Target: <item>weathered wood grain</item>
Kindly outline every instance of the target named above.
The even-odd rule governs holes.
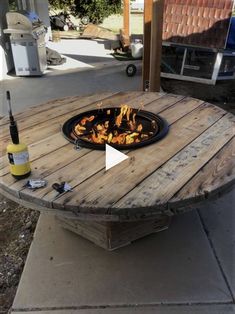
[[[200,170],[187,184],[183,186],[181,190],[172,197],[169,202],[169,206],[173,211],[184,206],[190,205],[192,196],[197,202],[210,198],[213,194],[223,192],[227,184],[231,183],[235,181],[235,138],[232,138],[218,153],[203,166]]]
[[[50,174],[47,172],[45,176],[42,174],[49,183],[47,187],[43,189],[33,192],[27,189],[21,189],[20,194],[22,199],[31,200],[42,205],[50,207],[52,199],[53,201],[58,193],[52,189],[52,184],[56,182],[62,182],[64,181],[70,184],[72,187],[82,182],[91,177],[97,172],[104,168],[104,151],[90,151],[86,149],[81,149],[78,153],[82,154],[79,159],[77,156],[75,160],[57,170],[56,168],[52,169]],[[42,172],[41,167],[39,167],[39,173]],[[11,189],[15,188],[14,184]],[[17,186],[16,189],[20,190]],[[75,154],[77,152],[74,150]]]
[[[179,189],[187,183],[218,151],[235,135],[231,131],[235,121],[235,117],[229,114],[227,114],[207,130],[195,140],[183,149],[159,169],[152,174],[143,181],[134,189],[122,198],[114,207],[126,208],[130,208],[133,210],[137,207],[141,207],[145,208],[150,207],[157,208],[167,203]],[[110,212],[114,213],[115,209]]]
[[[58,132],[59,132],[64,122],[71,117],[84,111],[98,108],[97,107],[97,103],[102,102],[102,106],[105,107],[110,106],[108,107],[118,106],[123,102],[132,106],[133,107],[138,108],[150,103],[159,98],[163,97],[163,103],[162,108],[166,108],[164,107],[167,106],[167,98],[168,100],[168,107],[177,100],[183,99],[179,95],[178,97],[170,96],[164,96],[164,94],[150,94],[144,97],[144,93],[136,92],[131,92],[130,95],[126,93],[122,94],[117,94],[111,97],[104,98],[102,94],[100,97],[96,96],[96,101],[94,101],[88,105],[85,97],[82,101],[80,98],[78,105],[77,103],[73,104],[78,109],[70,110],[66,114],[60,115],[48,120],[46,114],[36,125],[30,126],[29,123],[27,128],[22,130],[19,123],[19,129],[21,141],[25,142],[29,145],[36,142],[41,140]],[[0,133],[5,132],[3,137],[1,140],[1,149],[0,156],[3,156],[5,153],[5,148],[10,140],[9,131],[7,125],[0,127]],[[86,103],[86,109],[82,108],[84,103]]]
[[[51,123],[47,120],[53,120],[58,117],[62,116],[67,113],[71,113],[71,116],[73,116],[73,112],[79,109],[82,111],[86,111],[86,107],[91,104],[95,107],[98,102],[103,102],[107,103],[107,98],[111,104],[114,100],[118,103],[121,101],[125,101],[130,99],[130,95],[125,94],[121,93],[120,94],[106,93],[101,94],[96,94],[88,97],[76,99],[70,102],[63,106],[59,106],[55,108],[53,107],[33,115],[18,119],[16,114],[15,120],[17,120],[20,133],[21,133],[26,129],[32,129],[33,126],[46,122]],[[10,138],[9,137],[9,129],[7,124],[6,127],[1,129],[0,136],[0,140],[6,137]],[[140,94],[133,92],[132,97],[133,98],[137,97]]]
[[[132,151],[128,154],[130,158],[106,172],[103,170],[81,184],[74,188],[74,193],[69,195],[65,195],[53,202],[55,208],[66,208],[79,209],[81,211],[89,211],[94,208],[102,208],[107,210],[149,175],[158,169],[159,167],[201,134],[209,127],[224,115],[224,111],[211,105],[207,104],[195,110],[182,118],[172,125],[169,134],[161,141],[143,148]],[[172,111],[172,118],[174,122],[174,114]],[[164,111],[162,115],[164,118]]]
[[[180,96],[169,95],[167,96],[159,94],[155,95],[154,93],[148,94],[147,97],[143,98],[143,94],[138,93],[139,95],[138,99],[132,98],[128,103],[130,104],[135,103],[133,105],[148,105],[152,106],[152,111],[156,112],[160,111],[169,107],[176,103],[181,107],[185,107],[185,100]],[[45,167],[48,166],[48,172],[56,171],[56,169],[52,167],[50,163],[47,163],[47,159],[48,157],[41,153],[40,158],[40,163],[38,159],[35,164],[34,159],[30,158],[31,159],[32,169],[38,168],[34,172],[34,176],[37,175],[43,178],[45,173]],[[2,175],[4,175],[3,180],[7,186],[13,185],[11,189],[14,193],[18,192],[22,189],[22,185],[15,180],[8,172],[8,167],[5,167],[2,171]],[[35,146],[37,152],[39,151],[38,147],[40,147],[40,154],[41,152],[41,146],[46,145],[45,149],[50,148],[50,141],[48,144],[48,139],[37,142],[29,146],[30,148],[30,157],[31,155],[31,146],[33,153]],[[49,195],[54,199],[55,195],[55,191],[50,187],[52,191],[43,199],[38,197],[38,202],[41,204],[45,204],[45,201],[48,202],[50,201]],[[103,163],[98,170],[97,167],[100,164],[93,164],[92,160],[91,158],[89,170],[92,175],[92,168],[93,170],[93,174],[100,170],[104,167]],[[198,107],[201,103],[196,100],[190,99],[188,108],[186,109],[190,111],[194,108]],[[80,177],[75,176],[74,180],[70,180],[66,182],[71,182],[72,186],[76,181],[81,182]],[[69,169],[71,166],[72,174],[74,173],[73,165],[69,165],[66,169],[66,173],[70,173]],[[59,173],[55,173],[55,177],[52,179],[60,178],[61,174],[59,169]],[[96,155],[100,152],[92,152],[93,160],[96,160]],[[22,197],[30,197],[26,190],[26,193],[22,192]],[[45,160],[43,170],[39,165]],[[48,149],[48,154],[54,149]],[[52,154],[49,155],[49,161],[51,158]],[[32,156],[38,158],[40,157],[35,154],[37,156]],[[84,180],[87,178],[83,175]],[[58,150],[54,155],[58,154]],[[51,176],[48,180],[52,180]],[[51,206],[50,202],[47,206]],[[36,199],[36,192],[35,194],[34,194]],[[61,137],[64,141],[62,135]],[[84,171],[84,175],[86,174]],[[55,135],[58,136],[58,134]]]
[[[169,227],[170,221],[170,217],[165,216],[161,216],[157,218],[151,219],[145,221],[125,222],[127,223],[116,222],[84,221],[67,219],[67,218],[60,216],[56,218],[62,227],[82,236],[86,238],[101,247],[107,250],[111,251],[121,247],[125,246],[138,239],[149,234],[159,232],[165,230]]]
[[[85,160],[89,166],[85,167],[90,171],[77,171],[78,175],[74,177],[74,169],[77,169],[77,166],[72,163],[66,167],[65,166],[63,170],[64,175],[62,176],[60,171],[58,171],[46,178],[50,182],[56,182],[56,180],[65,181],[69,183],[73,187],[74,187],[91,177],[99,171],[103,171],[105,165],[104,162],[104,153],[100,152],[93,151],[91,154],[90,160]],[[54,200],[56,193],[51,187],[51,183],[46,190],[44,188],[41,194],[40,190],[39,192],[34,192],[33,197],[38,199],[34,201],[36,201],[42,205],[50,207],[53,200]],[[170,97],[165,97],[161,98],[159,102],[159,106],[158,107],[154,101],[150,104],[152,111],[157,112],[163,108],[166,108],[167,102],[168,100],[168,106],[170,106],[172,102],[179,99],[172,96],[168,96]],[[193,99],[188,100],[189,105],[185,111],[185,112],[190,111],[194,108],[195,109],[202,103]],[[21,197],[24,198],[29,199],[31,193],[27,190],[23,190],[25,191],[21,191]],[[101,154],[103,163],[96,163],[92,162]],[[177,102],[180,108],[185,108],[185,100]],[[177,115],[172,115],[173,122]],[[90,154],[86,156],[89,158]],[[172,112],[171,108],[169,112]],[[147,108],[150,106],[148,104]],[[167,112],[167,108],[165,111]]]
[[[74,150],[76,149],[71,149],[71,145],[67,144],[58,150],[54,151],[39,159],[37,159],[33,162],[31,164],[32,175],[30,176],[33,178],[42,178],[46,177],[57,170],[61,173],[63,173],[63,168],[75,160],[78,159],[90,151],[86,149],[82,149],[78,151]],[[24,184],[28,179],[24,180],[17,180],[9,173],[1,178],[2,180],[1,184],[3,189],[8,189],[9,192],[16,193],[18,194],[21,189],[22,189]]]
[[[48,182],[47,187],[33,192],[23,187],[26,180],[16,181],[9,173],[8,164],[5,154],[5,147],[9,140],[7,118],[3,118],[0,122],[1,152],[0,163],[0,187],[3,192],[22,202],[36,206],[42,210],[46,208],[51,212],[56,212],[80,219],[113,221],[146,219],[164,213],[170,214],[175,212],[170,207],[177,209],[183,203],[192,205],[197,198],[204,198],[208,195],[220,190],[225,186],[232,184],[234,180],[234,132],[235,126],[234,117],[217,107],[192,98],[168,94],[135,92],[114,94],[108,93],[52,101],[17,114],[16,117],[19,124],[21,140],[28,143],[32,170],[31,178],[36,177],[45,178]],[[105,173],[105,152],[83,149],[75,151],[72,144],[68,143],[61,134],[60,127],[67,119],[81,112],[93,109],[102,98],[103,107],[116,106],[126,103],[135,108],[144,108],[155,113],[160,113],[171,125],[169,134],[162,140],[146,147],[126,152],[130,158],[109,170]],[[52,187],[52,183],[66,181],[73,187],[73,191],[59,197]],[[128,232],[124,227],[123,236]],[[112,231],[115,236],[115,227]]]
[[[49,136],[43,139],[28,146],[29,153],[30,157],[30,161],[32,162],[36,159],[41,158],[47,154],[60,148],[61,148],[69,143],[68,142],[62,135],[61,137],[61,132],[60,132],[50,136]],[[9,173],[9,168],[8,159],[6,155],[0,157],[0,178],[8,173]]]
[[[197,202],[216,196],[235,183],[235,117],[219,108],[196,99],[168,94],[135,92],[114,94],[106,93],[84,97],[75,97],[50,102],[15,115],[19,124],[21,140],[28,143],[32,170],[31,178],[40,177],[46,179],[48,183],[45,188],[34,191],[26,189],[24,185],[27,180],[16,181],[10,174],[5,149],[9,139],[7,117],[0,120],[0,137],[1,141],[0,164],[0,193],[25,206],[61,216],[60,223],[66,228],[87,238],[102,247],[109,250],[115,249],[143,236],[166,228],[170,220],[169,216],[194,207]],[[60,127],[69,118],[81,112],[93,109],[102,98],[103,107],[116,106],[126,103],[135,108],[144,108],[155,113],[160,113],[171,125],[169,134],[162,140],[146,147],[126,152],[130,158],[105,172],[105,152],[86,149],[74,150],[73,144],[68,143],[61,134]],[[59,195],[52,187],[52,183],[66,181],[73,187],[73,191]]]
[[[25,200],[20,199],[19,196],[15,196],[12,194],[4,190],[0,187],[0,194],[6,198],[11,200],[16,203],[24,207],[39,211],[43,212],[44,213],[55,215],[55,214],[58,215],[68,218],[72,219],[76,219],[76,217],[73,212],[61,211],[59,211],[54,209],[43,207],[37,204],[32,203],[34,202],[29,202]]]
[[[13,112],[14,116],[17,120],[18,121],[22,119],[28,118],[39,113],[44,112],[48,110],[57,108],[61,106],[65,106],[65,105],[77,100],[78,100],[82,97],[80,96],[70,96],[72,97],[67,97],[58,99],[54,99],[42,104],[38,104],[30,107],[21,112],[14,112],[14,101],[12,101]],[[9,118],[7,114],[6,116],[2,117],[2,119],[0,122],[0,126],[4,125],[9,123]]]
[[[91,104],[96,108],[97,103],[101,103],[106,106],[113,106],[120,105],[120,103],[131,103],[133,107],[136,101],[136,107],[144,105],[157,99],[160,97],[164,96],[164,93],[160,94],[150,94],[146,97],[142,92],[142,96],[139,92],[121,93],[108,93],[96,94],[89,96],[81,98],[82,97],[77,97],[68,102],[64,102],[62,107],[59,101],[54,102],[47,105],[47,110],[36,112],[37,107],[29,111],[23,112],[26,114],[20,113],[15,115],[15,119],[17,120],[19,127],[19,131],[21,132],[26,129],[31,128],[36,125],[63,115],[70,112],[72,117],[74,115],[73,111],[80,109],[83,111],[89,110]],[[3,139],[5,137],[9,137],[8,118],[6,116],[7,123],[5,128],[0,128],[0,139]],[[182,99],[182,96],[177,96],[177,99]],[[87,109],[87,105],[89,108]]]

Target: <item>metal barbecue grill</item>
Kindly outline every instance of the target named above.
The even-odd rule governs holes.
[[[114,107],[116,108],[106,108],[93,110],[81,113],[73,117],[66,121],[62,127],[62,132],[66,139],[78,146],[99,150],[104,150],[107,140],[102,143],[96,143],[89,139],[87,137],[97,125],[109,121],[109,125],[108,132],[117,132],[121,133],[126,131],[130,132],[127,127],[127,121],[123,118],[122,124],[118,127],[115,123],[116,118],[120,112],[120,108]],[[119,144],[110,142],[109,145],[113,146],[114,148],[122,150],[127,149],[133,149],[148,145],[153,143],[163,138],[168,133],[169,127],[167,121],[160,116],[148,111],[142,110],[132,109],[136,116],[137,125],[141,123],[143,127],[143,132],[150,135],[146,138],[144,138],[137,143],[125,144]],[[86,130],[82,135],[78,135],[75,130],[76,126],[81,122],[84,117],[90,117],[94,115],[94,119],[86,124]]]
[[[11,34],[10,38],[16,74],[18,76],[37,76],[42,75],[47,66],[46,49],[45,44],[45,40],[46,28],[43,23],[35,13],[32,12],[22,11],[19,12],[8,12],[6,16],[8,27],[9,28],[4,30],[4,33]]]

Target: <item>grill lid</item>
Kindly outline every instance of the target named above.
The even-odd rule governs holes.
[[[17,12],[7,12],[6,14],[6,18],[8,27],[9,28],[3,32],[8,33],[12,33],[16,32],[23,31],[31,32],[36,28],[43,26],[43,22],[42,22],[37,14],[33,12],[23,11],[19,11]]]

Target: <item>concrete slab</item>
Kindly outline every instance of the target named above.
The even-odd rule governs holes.
[[[66,39],[58,42],[48,42],[47,46],[50,48],[55,50],[66,57],[70,57],[76,60],[90,64],[107,62],[115,60],[111,53],[112,52],[110,49],[106,49],[105,44],[106,46],[106,41],[100,40],[92,40],[80,39],[76,40],[72,39]]]
[[[231,302],[232,298],[223,279],[200,222],[196,211],[176,217],[168,230],[142,239],[128,246],[113,252],[107,252],[84,239],[70,232],[59,227],[52,216],[42,214],[36,230],[35,238],[31,247],[13,306],[13,310],[36,309],[63,309],[76,307],[81,308],[91,307],[151,305],[156,304],[176,304],[224,302]]]
[[[141,76],[137,75],[134,77],[127,77],[125,71],[126,65],[130,62],[122,62],[118,61],[110,55],[111,50],[106,49],[105,42],[101,41],[87,40],[82,40],[62,40],[57,43],[51,42],[47,43],[49,47],[57,51],[67,58],[67,62],[59,66],[49,66],[48,69],[42,77],[25,77],[7,76],[12,79],[6,79],[0,82],[0,115],[7,114],[7,106],[5,98],[6,90],[11,90],[12,102],[14,112],[18,112],[29,106],[42,103],[52,99],[76,95],[85,95],[97,92],[110,91],[122,91],[141,90]]]
[[[234,298],[235,300],[235,188],[232,191],[223,197],[217,200],[204,205],[201,207],[200,212],[202,218],[210,240],[211,240],[219,261],[233,293]]]
[[[0,101],[0,115],[3,115],[7,113],[7,104],[5,98],[5,94],[7,90],[10,90],[12,97],[12,103],[14,112],[18,112],[30,106],[43,103],[52,99],[76,95],[85,95],[93,93],[113,91],[115,92],[124,91],[141,90],[141,76],[137,75],[134,77],[127,77],[125,70],[126,65],[122,63],[119,65],[115,64],[102,68],[97,67],[92,69],[83,69],[67,71],[60,71],[56,70],[41,77],[25,78],[21,77],[13,80],[6,80],[1,82]]]
[[[49,311],[45,310],[38,311],[16,312],[12,312],[15,314],[58,314],[235,314],[235,305],[204,305],[190,306],[192,305],[184,306],[172,306],[166,305],[168,306],[154,306],[138,307],[117,308],[95,309],[78,309],[74,310],[70,309],[64,310],[57,310],[59,309]]]
[[[107,41],[99,40],[90,40],[80,39],[76,40],[72,39],[68,39],[57,42],[48,42],[46,46],[56,51],[66,58],[66,62],[62,65],[58,66],[48,66],[46,73],[53,71],[60,70],[58,71],[64,70],[77,69],[88,68],[92,68],[96,66],[104,66],[109,65],[113,63],[117,64],[117,62],[111,54],[111,50],[105,47]]]

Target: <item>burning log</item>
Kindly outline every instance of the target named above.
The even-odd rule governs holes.
[[[106,120],[102,123],[94,123],[89,130],[89,122],[96,120],[94,115],[82,118],[80,122],[75,126],[75,131],[78,136],[85,135],[87,136],[82,138],[89,140],[87,141],[101,144],[108,143],[126,144],[139,143],[143,139],[149,138],[149,134],[143,133],[143,126],[140,122],[137,126],[136,117],[136,112],[134,112],[132,108],[125,104],[120,106],[120,112],[113,121],[113,119]],[[107,115],[111,114],[111,110],[107,110]],[[96,105],[100,108],[101,104]]]
[[[136,109],[132,108],[126,104],[122,104],[119,108],[102,108],[101,110],[102,103],[97,104],[98,109],[92,110],[87,112],[81,113],[65,122],[62,129],[64,134],[69,140],[74,142],[78,145],[78,141],[83,146],[98,149],[104,149],[106,143],[112,145],[118,149],[125,149],[139,147],[150,144],[163,137],[168,131],[168,124],[163,118],[153,113],[140,109]]]

